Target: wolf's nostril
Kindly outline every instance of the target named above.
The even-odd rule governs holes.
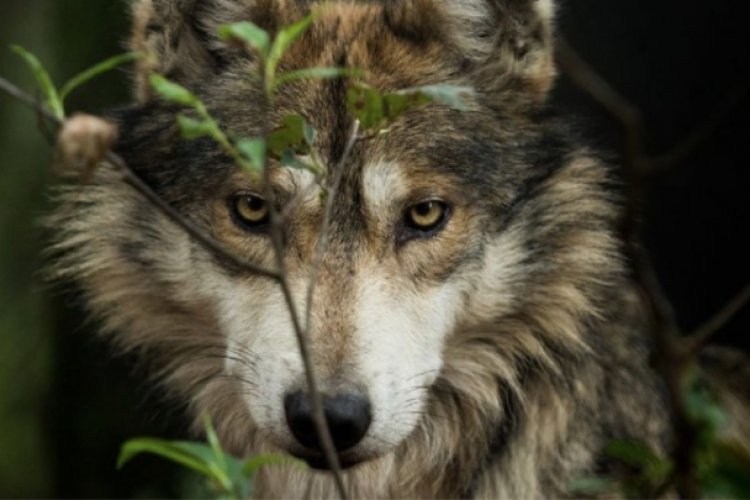
[[[360,442],[366,433],[371,423],[371,410],[369,402],[365,397],[357,394],[338,394],[331,398],[324,398],[324,406],[326,418],[331,430],[332,437],[337,450],[347,450]]]
[[[332,396],[323,396],[323,404],[326,418],[336,449],[342,451],[351,448],[361,441],[365,435],[371,423],[371,410],[369,402],[364,396],[351,393],[345,393]],[[318,439],[310,400],[307,395],[300,390],[285,397],[284,404],[286,419],[292,433],[299,442],[305,447],[320,451],[321,447]]]
[[[298,391],[285,396],[284,405],[286,419],[290,429],[299,443],[308,448],[314,449],[318,449],[318,442],[311,405],[309,399],[305,393]]]

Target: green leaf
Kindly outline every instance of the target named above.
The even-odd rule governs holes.
[[[658,455],[646,445],[641,443],[632,441],[614,440],[606,446],[604,451],[606,455],[619,460],[639,471],[639,481],[642,487],[648,488],[664,482],[669,476],[673,469],[673,465],[671,461]]]
[[[205,414],[203,418],[207,439],[214,453],[215,460],[222,470],[226,470],[227,466],[227,461],[224,453],[222,449],[217,435],[209,416]]]
[[[213,137],[217,130],[217,124],[212,120],[197,120],[184,115],[177,115],[177,121],[179,125],[182,137],[189,140],[192,140],[207,136]]]
[[[631,466],[637,466],[644,467],[664,460],[658,456],[647,446],[641,443],[632,441],[614,440],[606,446],[604,451],[606,455],[620,460]]]
[[[312,13],[299,21],[281,29],[275,38],[271,47],[266,65],[266,79],[269,91],[274,88],[274,82],[276,78],[276,69],[282,57],[291,46],[311,25],[316,15]]]
[[[617,491],[617,484],[611,478],[603,477],[586,477],[572,480],[567,486],[567,494],[574,497],[596,497]]]
[[[317,134],[316,130],[308,123],[305,120],[304,127],[304,139],[308,146],[312,147],[315,141]]]
[[[296,153],[305,154],[309,151],[306,132],[309,133],[306,129],[307,125],[303,117],[298,114],[290,114],[283,118],[280,125],[273,131],[269,134],[267,139],[269,152],[277,158],[280,158],[287,149],[292,148]]]
[[[383,96],[384,106],[384,116],[388,122],[392,122],[411,108],[424,105],[432,101],[429,98],[420,92],[400,92],[396,93],[386,94]]]
[[[689,414],[701,433],[701,441],[705,443],[709,441],[726,426],[728,418],[725,412],[721,406],[718,397],[712,391],[703,378],[694,374],[691,380],[689,380],[685,395],[686,406]]]
[[[266,142],[263,138],[240,138],[235,140],[235,146],[244,159],[248,161],[253,170],[257,172],[261,171],[265,168]]]
[[[702,484],[705,496],[716,498],[750,498],[750,450],[736,443],[724,442],[717,442],[715,448],[715,463],[713,467],[702,474]]]
[[[347,97],[349,108],[358,119],[365,130],[374,129],[383,129],[410,109],[430,103],[445,105],[462,112],[467,109],[464,99],[473,92],[472,88],[450,85],[433,85],[411,88],[388,93],[382,93],[378,90],[363,83],[355,83],[348,88]]]
[[[11,50],[22,58],[27,64],[31,70],[39,86],[45,97],[45,103],[57,118],[61,120],[65,119],[65,113],[62,100],[48,73],[35,55],[19,45],[12,45]]]
[[[287,82],[303,79],[328,79],[348,77],[356,77],[361,75],[361,71],[353,69],[330,67],[314,67],[285,73],[276,77],[274,84],[274,90]]]
[[[350,110],[360,122],[363,129],[367,130],[381,124],[385,119],[384,107],[382,94],[376,89],[365,84],[357,83],[350,86],[347,92],[347,102]]]
[[[474,94],[474,90],[470,87],[444,84],[439,84],[435,85],[428,85],[405,90],[398,93],[415,93],[420,94],[435,103],[444,105],[460,111],[467,111],[467,107],[465,99]]]
[[[105,60],[73,77],[63,85],[60,91],[60,98],[62,102],[71,92],[87,82],[100,75],[137,59],[141,56],[139,53],[131,52],[112,57]]]
[[[161,97],[167,101],[195,108],[200,106],[200,100],[194,94],[184,87],[167,79],[161,75],[155,73],[150,75],[149,80],[152,87]]]
[[[316,175],[321,173],[321,169],[315,165],[301,161],[295,152],[291,147],[283,152],[280,158],[280,162],[282,166],[309,171]]]
[[[216,479],[210,466],[213,460],[213,452],[211,448],[202,444],[184,441],[169,441],[152,438],[138,438],[127,441],[122,448],[117,463],[117,469],[121,468],[139,454],[148,453],[157,455],[179,464],[212,479]]]
[[[243,470],[244,462],[228,455],[226,456],[227,466],[227,473],[231,484],[234,497],[239,500],[244,500],[253,496],[253,477],[246,475]]]
[[[223,39],[227,41],[237,40],[257,50],[264,59],[268,58],[270,45],[270,37],[267,32],[253,23],[248,21],[244,21],[237,23],[224,25],[219,28],[219,36]]]

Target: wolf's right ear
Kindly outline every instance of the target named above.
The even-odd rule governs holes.
[[[146,54],[137,62],[135,80],[135,92],[139,103],[151,100],[152,94],[148,79],[151,73],[157,72],[176,82],[189,86],[203,80],[220,69],[228,55],[226,46],[218,39],[217,32],[219,26],[245,19],[252,19],[266,29],[274,29],[275,3],[270,0],[133,0],[133,28],[130,44],[131,50]]]
[[[501,92],[505,88],[512,87],[514,95],[519,90],[536,101],[544,100],[549,92],[556,74],[553,45],[554,35],[555,0],[432,0],[447,14],[448,36],[461,53],[472,63],[472,73],[478,87],[487,92]]]

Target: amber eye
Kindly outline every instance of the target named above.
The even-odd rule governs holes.
[[[436,200],[428,200],[409,207],[406,214],[406,225],[412,229],[425,232],[435,230],[444,222],[449,207],[443,202]]]
[[[234,196],[230,201],[230,204],[233,214],[242,224],[251,228],[257,228],[264,225],[268,222],[269,214],[269,206],[265,199],[255,195],[249,194],[242,194]]]

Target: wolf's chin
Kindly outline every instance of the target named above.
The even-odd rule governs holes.
[[[330,471],[331,469],[325,457],[319,456],[313,457],[298,457],[306,462],[309,467],[318,471]],[[339,464],[342,470],[345,470],[353,468],[364,463],[363,461],[343,459],[344,458],[339,458]]]
[[[347,470],[352,469],[378,459],[380,455],[364,456],[358,456],[348,453],[338,455],[339,464],[342,470]],[[302,460],[312,469],[319,471],[330,471],[331,469],[327,460],[324,455],[320,454],[292,453],[295,458]]]

